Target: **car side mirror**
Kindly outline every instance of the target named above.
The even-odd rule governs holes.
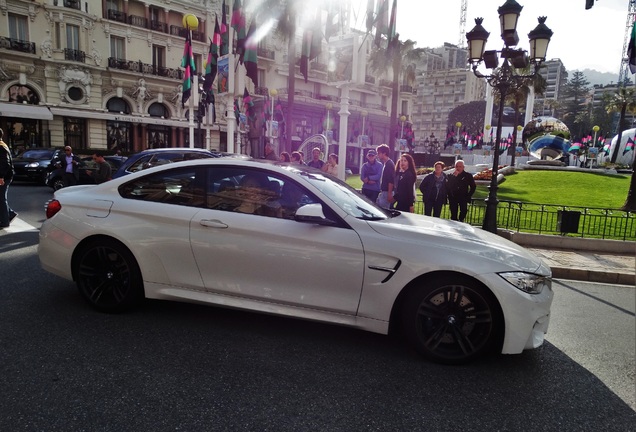
[[[295,213],[294,220],[298,222],[310,223],[314,224],[330,226],[336,226],[337,222],[327,218],[324,214],[321,204],[315,203],[311,204],[307,204],[300,207]]]

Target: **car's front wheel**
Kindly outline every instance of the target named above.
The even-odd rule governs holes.
[[[120,312],[137,305],[143,298],[143,283],[140,270],[134,256],[123,244],[111,239],[96,239],[85,245],[78,252],[75,270],[76,274],[76,282],[80,292],[90,305],[101,311],[108,312]]]
[[[408,340],[419,353],[436,362],[448,364],[459,364],[469,362],[489,351],[497,345],[503,334],[503,321],[497,301],[491,293],[474,281],[463,277],[440,277],[426,282],[425,286],[415,288],[407,295],[402,310],[403,327]]]

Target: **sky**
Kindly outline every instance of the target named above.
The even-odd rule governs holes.
[[[517,29],[520,41],[518,47],[529,49],[527,34],[538,25],[538,16],[547,16],[546,24],[554,33],[548,49],[547,59],[560,58],[568,71],[588,69],[619,74],[627,21],[629,0],[597,0],[592,9],[585,11],[585,0],[516,0],[524,7],[519,18]],[[444,42],[458,44],[460,37],[460,20],[461,0],[397,0],[397,30],[401,40],[410,39],[417,42],[418,48],[442,46]],[[499,17],[497,11],[498,7],[504,4],[506,0],[467,0],[466,23],[465,32],[470,31],[475,25],[474,19],[478,17],[484,18],[483,26],[491,33],[485,49],[489,50],[499,50],[504,46],[499,33]],[[367,0],[353,0],[355,27],[364,28],[364,15],[366,11]],[[355,2],[359,2],[359,7],[355,7]]]

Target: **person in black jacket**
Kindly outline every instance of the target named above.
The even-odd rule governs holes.
[[[455,170],[453,174],[448,175],[449,195],[449,208],[452,220],[464,221],[467,214],[467,205],[471,200],[476,188],[476,184],[472,174],[469,173],[464,170],[465,166],[463,160],[457,160],[455,163]],[[459,218],[458,215],[458,209],[459,211]]]
[[[424,205],[424,214],[429,216],[440,217],[442,207],[447,201],[448,190],[447,177],[443,171],[444,167],[444,163],[439,161],[434,164],[434,172],[427,175],[420,184],[420,190],[422,193]]]
[[[79,169],[82,164],[82,162],[80,158],[72,153],[72,148],[69,146],[65,146],[64,151],[64,155],[61,155],[58,159],[58,167],[62,168],[64,173],[63,178],[65,187],[70,186],[77,185],[79,178]]]
[[[394,209],[407,212],[413,212],[415,197],[415,190],[414,186],[417,176],[415,167],[415,163],[412,156],[408,152],[401,155],[399,162],[399,170],[396,170],[395,179],[394,198],[396,202]]]
[[[16,212],[12,210],[8,203],[8,188],[12,181],[14,173],[11,152],[8,146],[3,140],[3,130],[0,128],[0,229],[9,227],[12,220],[17,216]]]

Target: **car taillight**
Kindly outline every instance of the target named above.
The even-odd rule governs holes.
[[[61,210],[61,205],[59,201],[55,200],[52,200],[47,203],[46,210],[46,215],[47,219],[52,217],[56,214]]]

